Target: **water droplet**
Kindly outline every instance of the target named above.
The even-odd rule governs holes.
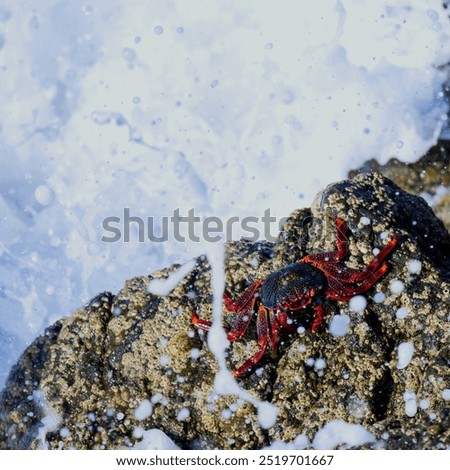
[[[401,280],[395,279],[390,283],[390,289],[393,294],[399,294],[404,291],[405,286],[404,284]]]
[[[35,190],[34,195],[36,200],[39,204],[43,206],[47,206],[51,204],[53,199],[53,194],[50,188],[46,185],[39,185]]]
[[[180,27],[177,27],[176,31],[179,35],[180,34],[184,33],[184,28],[182,26],[178,26]]]
[[[437,11],[433,9],[429,9],[427,12],[428,17],[433,21],[438,21],[439,19],[439,15]]]
[[[380,303],[384,302],[385,298],[386,298],[385,294],[381,292],[377,292],[373,297],[374,302],[376,303]]]
[[[136,54],[134,50],[130,48],[124,48],[122,51],[122,58],[128,62],[131,62],[135,60],[136,58]]]
[[[139,104],[141,102],[141,98],[139,96],[135,96],[134,98],[133,96],[133,103],[135,104]]]
[[[273,44],[270,42],[266,44],[264,45],[266,46],[264,46],[266,50],[271,50],[273,48]]]
[[[420,273],[422,266],[422,265],[421,261],[414,259],[412,260],[410,260],[408,264],[408,271],[413,274],[417,274]]]
[[[367,304],[367,299],[362,295],[356,295],[349,300],[349,306],[352,311],[356,313],[360,313],[361,312],[366,308]]]
[[[281,97],[281,101],[285,104],[291,104],[295,99],[294,93],[293,92],[289,90],[284,90]]]
[[[158,25],[154,27],[154,33],[158,35],[162,35],[164,31],[163,27],[160,25]]]
[[[396,318],[398,319],[402,319],[406,318],[406,317],[409,313],[409,309],[406,307],[400,307],[396,312]]]
[[[397,141],[396,146],[399,149],[403,148],[404,144],[404,142],[402,141]]]
[[[218,86],[219,85],[219,81],[215,79],[211,82],[211,88],[214,88]]]
[[[137,44],[141,42],[141,38],[140,36],[136,36],[134,39],[134,42]]]
[[[82,11],[87,15],[91,14],[93,11],[94,10],[92,6],[90,5],[83,5],[82,7]]]
[[[441,23],[437,22],[433,22],[432,26],[432,30],[436,32],[440,32],[442,30],[442,26]]]
[[[272,138],[272,144],[276,146],[278,146],[282,144],[283,143],[283,139],[282,136],[278,135],[274,135]]]

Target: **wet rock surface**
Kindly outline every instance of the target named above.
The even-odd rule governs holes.
[[[450,231],[450,140],[441,140],[427,152],[424,156],[414,163],[405,163],[393,158],[386,165],[381,165],[374,159],[369,161],[361,168],[356,171],[350,172],[351,177],[362,172],[377,172],[389,178],[402,189],[412,194],[424,197],[435,213],[444,223],[448,231]]]
[[[336,238],[335,216],[345,219],[350,250],[345,265],[361,270],[373,260],[375,247],[380,249],[395,235],[400,243],[388,259],[389,271],[365,294],[366,308],[351,308],[350,303],[325,301],[325,326],[315,334],[310,331],[313,313],[308,308],[298,318],[299,333],[281,338],[276,356],[267,353],[254,371],[238,379],[240,386],[259,400],[268,401],[279,409],[276,421],[266,429],[261,428],[261,415],[252,403],[237,396],[218,394],[214,386],[217,363],[209,348],[206,335],[191,324],[191,311],[197,311],[204,319],[211,319],[212,300],[210,267],[204,258],[199,258],[194,269],[167,296],[155,296],[146,290],[151,278],[166,278],[177,266],[128,281],[118,294],[102,293],[87,306],[54,324],[23,353],[0,396],[0,440],[2,448],[126,448],[139,443],[145,430],[158,428],[182,448],[258,449],[280,440],[304,447],[314,445],[316,433],[335,419],[363,426],[374,438],[358,447],[397,449],[438,449],[450,446],[450,235],[422,198],[410,195],[379,174],[368,173],[328,186],[316,199],[311,209],[297,210],[290,216],[276,244],[241,241],[228,244],[225,264],[227,289],[236,299],[250,283],[310,253],[334,250]],[[230,344],[227,362],[234,370],[257,350],[256,327],[252,324],[244,339]],[[224,323],[231,324],[234,317],[228,313]]]

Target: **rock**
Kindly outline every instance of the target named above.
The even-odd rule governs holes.
[[[90,304],[52,326],[26,350],[12,372],[0,397],[0,440],[2,448],[124,448],[136,445],[153,429],[162,431],[182,449],[258,449],[282,441],[298,447],[327,444],[320,429],[362,429],[369,438],[362,441],[339,441],[331,446],[400,449],[438,449],[450,446],[450,323],[450,235],[422,198],[407,193],[379,174],[367,173],[329,186],[316,199],[312,208],[293,212],[276,243],[243,241],[228,243],[226,255],[226,289],[236,298],[252,280],[262,278],[306,254],[335,249],[335,216],[346,220],[350,251],[346,265],[361,270],[373,259],[373,248],[380,248],[395,235],[400,243],[388,259],[389,271],[365,294],[367,306],[361,311],[345,302],[325,301],[326,326],[314,335],[310,330],[312,312],[304,311],[299,319],[300,333],[281,338],[276,357],[267,353],[254,371],[238,379],[240,386],[254,398],[218,394],[213,384],[218,367],[203,333],[192,325],[191,314],[195,310],[205,319],[211,318],[210,268],[206,259],[200,256],[194,269],[167,296],[155,296],[146,290],[151,279],[166,277],[179,266],[129,280],[118,294],[100,293]],[[257,348],[254,324],[242,340],[231,343],[227,360],[232,370],[243,363]],[[261,410],[255,405],[268,401],[278,409],[277,420],[263,428]],[[234,320],[231,314],[224,319],[228,325]]]
[[[377,172],[382,174],[390,179],[402,189],[410,193],[424,197],[435,213],[444,223],[448,231],[450,231],[450,140],[441,140],[434,146],[421,158],[413,163],[407,163],[401,162],[395,158],[391,159],[387,164],[381,165],[374,159],[369,161],[361,168],[356,171],[349,172],[351,177],[362,172]]]

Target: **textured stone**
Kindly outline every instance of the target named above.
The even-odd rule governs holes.
[[[444,223],[447,229],[450,231],[450,140],[441,140],[427,152],[424,156],[413,163],[404,163],[394,158],[384,165],[380,165],[377,161],[373,159],[369,161],[361,168],[356,171],[349,172],[351,177],[362,172],[377,172],[389,178],[402,189],[412,194],[424,197],[433,209],[435,213]]]

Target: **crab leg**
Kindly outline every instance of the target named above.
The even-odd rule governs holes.
[[[312,255],[308,255],[299,260],[303,262],[309,263],[320,268],[321,265],[325,263],[334,264],[338,263],[347,255],[348,251],[348,240],[346,234],[346,224],[344,220],[338,217],[335,219],[337,235],[336,242],[337,250],[316,254]]]
[[[254,283],[246,289],[243,293],[237,300],[233,300],[228,293],[224,292],[224,304],[226,308],[229,312],[237,312],[243,309],[255,296],[256,291],[259,289],[263,282],[263,280],[259,280]]]
[[[383,262],[388,255],[393,251],[398,242],[398,237],[393,237],[387,244],[373,259],[369,264],[365,270],[360,273],[360,277],[356,278],[357,280],[361,280],[365,279],[371,275],[380,268],[386,264]]]
[[[276,317],[273,309],[270,309],[268,314],[269,322],[269,334],[270,346],[272,350],[272,351],[276,351],[276,346],[277,346],[280,327]],[[261,305],[260,304],[259,310],[264,309],[262,310],[267,310]],[[259,316],[259,311],[258,314]]]
[[[263,281],[258,281],[253,284],[234,302],[227,293],[224,293],[224,305],[229,312],[238,312],[237,318],[230,331],[224,328],[227,334],[227,339],[231,342],[241,339],[245,334],[253,316],[253,310],[256,299],[255,293],[261,285]],[[192,312],[192,323],[202,330],[207,331],[211,328],[212,322],[200,318],[196,312]]]
[[[253,309],[256,298],[252,298],[254,299],[248,304],[245,307],[239,314],[230,331],[225,328],[224,329],[227,334],[227,339],[231,342],[241,339],[245,334],[251,321],[253,314]],[[196,312],[192,312],[192,323],[202,330],[207,331],[211,328],[212,322],[205,320],[200,318]]]
[[[335,278],[329,278],[329,285],[326,294],[331,300],[340,301],[348,301],[354,296],[365,292],[372,287],[374,283],[384,276],[388,269],[387,263],[383,263],[377,270],[371,273],[364,279],[354,284],[350,282],[345,283],[341,282]]]
[[[295,332],[297,328],[293,323],[294,322],[289,323],[290,318],[283,309],[278,309],[277,312],[277,319],[282,328],[288,331],[289,332]]]
[[[259,362],[265,353],[270,340],[269,324],[268,319],[268,314],[266,310],[261,304],[258,311],[257,322],[257,333],[259,349],[257,350],[255,354],[248,359],[237,369],[233,373],[233,377],[238,377]]]
[[[311,330],[313,333],[317,332],[321,325],[322,325],[325,313],[325,310],[322,304],[318,304],[318,305],[314,307],[314,316],[313,321],[311,326]]]
[[[192,312],[191,317],[192,323],[196,326],[204,331],[208,331],[211,327],[212,326],[212,322],[205,320],[200,318],[196,312]]]
[[[348,240],[346,234],[346,224],[344,220],[338,217],[337,216],[335,220],[337,233],[337,238],[336,242],[337,246],[337,252],[338,253],[334,252],[338,262],[342,260],[346,256],[348,252]]]
[[[357,271],[343,266],[339,267],[332,265],[320,268],[327,274],[328,280],[328,288],[326,294],[332,300],[347,301],[355,295],[365,292],[387,272],[388,266],[384,260],[393,250],[398,242],[397,236],[392,239],[369,264],[365,270],[361,271]]]
[[[238,316],[231,329],[227,334],[227,339],[232,342],[241,339],[245,334],[251,322],[253,315],[253,310],[256,299],[254,296],[249,303],[239,312]]]

